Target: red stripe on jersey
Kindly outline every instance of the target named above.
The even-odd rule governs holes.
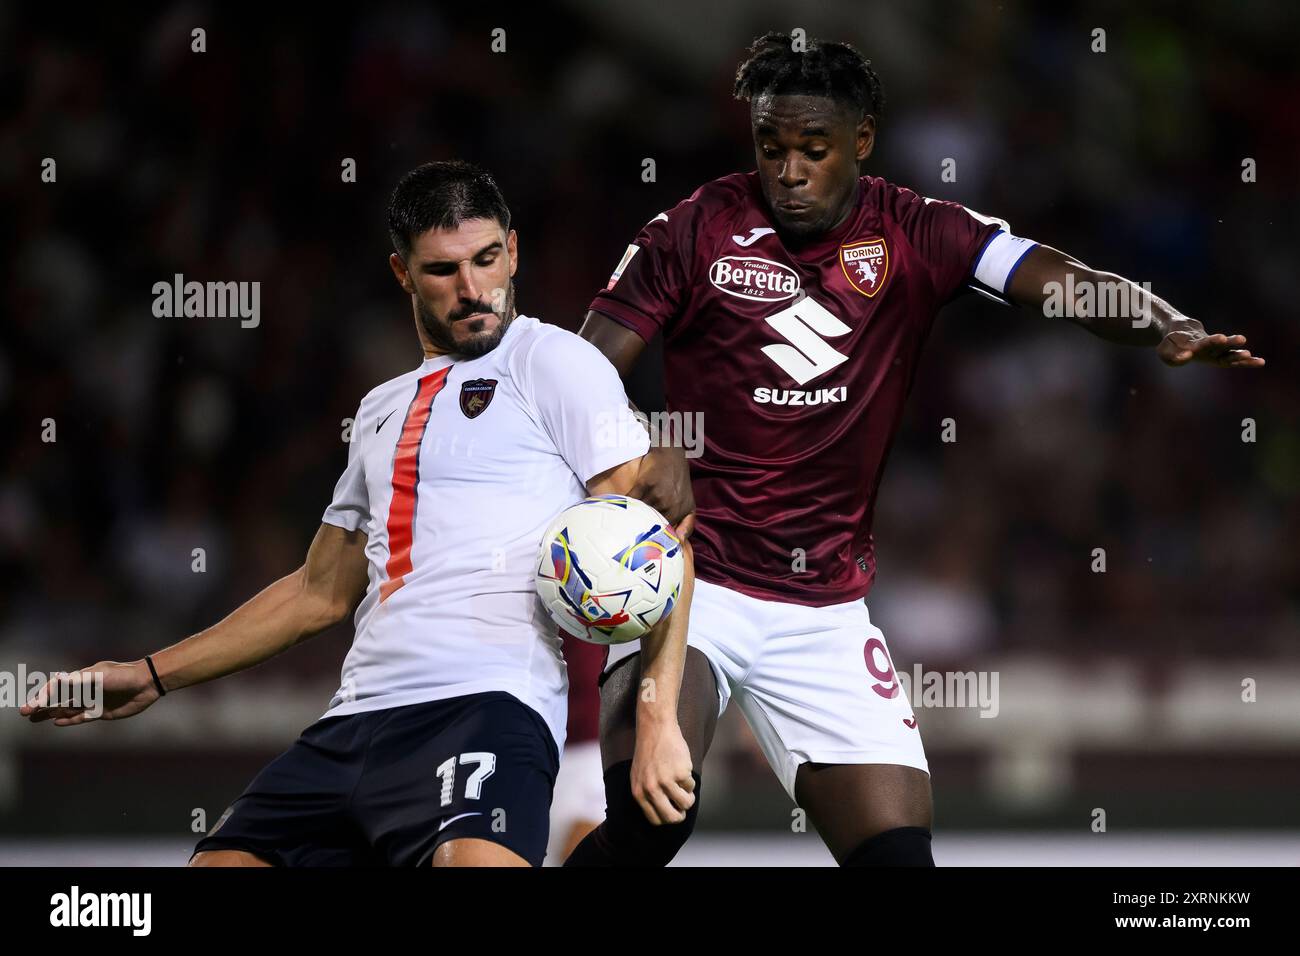
[[[392,493],[387,525],[390,556],[386,565],[387,580],[380,587],[381,603],[404,584],[404,576],[412,570],[411,554],[419,472],[419,454],[423,437],[431,414],[432,401],[442,389],[449,370],[449,366],[422,378],[418,382],[417,391],[408,408],[397,444],[393,462]]]

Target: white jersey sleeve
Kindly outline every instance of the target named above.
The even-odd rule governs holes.
[[[537,337],[524,361],[529,388],[540,422],[570,468],[585,486],[594,476],[649,452],[648,434],[632,412],[617,370],[595,346],[573,333],[557,328]]]
[[[334,525],[349,531],[355,531],[366,526],[370,518],[370,504],[364,470],[364,461],[359,451],[360,447],[357,431],[360,427],[360,408],[353,420],[348,447],[348,457],[347,466],[337,482],[332,501],[322,517],[323,523]]]

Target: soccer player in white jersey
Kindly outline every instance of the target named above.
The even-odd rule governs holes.
[[[464,162],[421,165],[400,180],[389,207],[393,273],[411,301],[424,359],[419,367],[371,390],[357,410],[345,469],[302,568],[271,585],[215,626],[134,663],[102,662],[80,673],[103,673],[103,719],[120,719],[140,713],[165,694],[253,666],[355,613],[355,639],[327,712],[262,771],[198,844],[190,865],[541,865],[547,843],[549,805],[565,734],[567,683],[560,638],[535,595],[533,581],[539,540],[554,515],[587,495],[629,492],[649,442],[631,414],[618,373],[594,347],[574,334],[515,312],[513,282],[518,250],[507,206],[490,175]],[[687,572],[678,609],[645,639],[657,692],[641,707],[637,781],[647,811],[678,821],[693,802],[690,755],[676,721],[693,571],[689,545],[684,545]],[[52,681],[21,712],[65,727],[90,720],[87,710],[64,706]]]

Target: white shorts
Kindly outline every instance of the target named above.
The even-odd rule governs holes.
[[[688,645],[699,649],[711,663],[718,685],[720,715],[734,696],[769,762],[793,800],[797,768],[804,762],[835,764],[896,764],[929,771],[912,707],[894,669],[882,632],[871,623],[864,600],[814,607],[761,600],[697,578],[690,613]],[[611,647],[606,669],[641,649],[638,641]]]

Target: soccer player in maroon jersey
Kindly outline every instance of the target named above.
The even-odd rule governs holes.
[[[721,710],[734,697],[777,774],[841,865],[932,865],[930,780],[916,721],[864,601],[876,572],[870,527],[877,489],[928,330],[941,306],[969,288],[1037,310],[1065,289],[1067,316],[1094,334],[1119,343],[1149,347],[1169,366],[1198,361],[1235,369],[1261,366],[1241,335],[1207,334],[1201,323],[1119,276],[1097,271],[1055,249],[1014,236],[1006,223],[859,173],[873,146],[883,93],[870,63],[849,45],[808,40],[801,48],[776,32],[757,39],[736,74],[735,94],[749,102],[757,171],[718,178],[643,227],[593,304],[581,331],[626,375],[655,334],[664,335],[666,394],[669,412],[703,416],[703,453],[689,462],[680,448],[660,447],[647,457],[633,490],[693,536],[698,576],[678,718],[695,767],[696,789],[667,815],[645,800],[641,768],[633,758],[640,677],[636,645],[612,648],[602,686],[602,748],[608,817],[570,856],[570,865],[665,864],[688,837],[698,810],[699,772]],[[1109,289],[1126,308],[1106,311],[1088,301]]]

